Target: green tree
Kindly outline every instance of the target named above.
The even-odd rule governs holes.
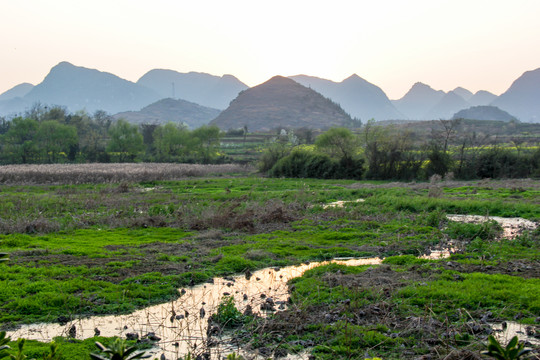
[[[157,160],[162,161],[182,161],[193,150],[194,140],[189,131],[185,126],[172,123],[167,123],[166,125],[158,127],[154,132],[154,143]]]
[[[426,168],[426,175],[429,177],[435,174],[437,174],[443,177],[448,173],[452,165],[452,159],[448,152],[444,152],[438,143],[432,142],[429,147],[428,152],[428,156],[429,162]]]
[[[220,144],[221,134],[220,129],[216,126],[211,126],[205,125],[192,131],[192,135],[195,142],[195,148],[198,158],[204,163],[211,163],[218,155],[218,148]]]
[[[29,118],[18,117],[12,120],[11,126],[3,138],[5,147],[6,160],[11,163],[21,163],[25,164],[35,161],[38,151],[35,139],[39,124],[37,121]]]
[[[11,124],[11,123],[3,117],[0,117],[0,135],[6,134],[9,129]]]
[[[347,128],[332,128],[317,137],[315,144],[318,150],[328,154],[328,155],[341,161],[348,162],[354,158],[358,148],[358,144],[356,136]]]
[[[40,152],[48,163],[54,163],[58,161],[62,153],[66,156],[70,153],[72,148],[77,147],[78,144],[77,129],[73,126],[61,124],[57,121],[53,120],[45,120],[39,124],[36,139]]]
[[[110,137],[107,147],[107,151],[111,153],[116,153],[119,162],[133,161],[139,153],[141,153],[144,149],[143,137],[139,132],[137,126],[129,123],[126,120],[120,119],[117,122],[110,126],[108,133]]]
[[[332,128],[318,136],[315,143],[316,148],[320,151],[327,154],[332,158],[336,160],[339,164],[336,171],[335,177],[346,178],[360,179],[363,173],[364,160],[359,154],[359,142],[357,136],[352,133],[348,128]]]
[[[366,177],[372,179],[410,179],[417,178],[424,158],[420,152],[414,150],[410,133],[408,132],[398,131],[392,127],[376,125],[374,121],[370,120],[363,128],[360,138],[364,151],[364,155],[367,161],[368,169]]]

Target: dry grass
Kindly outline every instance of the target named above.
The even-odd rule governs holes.
[[[72,184],[95,183],[112,183],[184,179],[190,177],[199,177],[228,174],[248,174],[252,169],[242,165],[232,164],[212,165],[190,164],[158,163],[112,163],[110,164],[50,164],[28,165],[10,165],[0,166],[0,183],[7,184]]]

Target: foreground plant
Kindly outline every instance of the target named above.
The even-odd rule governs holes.
[[[519,359],[524,355],[530,352],[530,349],[524,349],[525,345],[523,343],[519,343],[517,336],[514,336],[509,342],[505,348],[503,348],[496,338],[491,334],[488,339],[487,351],[482,352],[482,354],[487,355],[495,359],[502,360],[515,360]]]
[[[11,354],[9,355],[10,359],[15,360],[22,360],[27,359],[27,356],[23,354],[24,347],[26,340],[24,339],[19,339],[17,342],[18,351],[16,355]]]
[[[9,261],[9,257],[8,259],[9,254],[5,253],[0,253],[0,263],[2,262]]]
[[[99,342],[95,343],[98,348],[103,354],[90,354],[90,358],[94,360],[130,360],[150,358],[151,356],[144,353],[145,352],[135,353],[137,350],[136,346],[126,347],[126,341],[122,339],[116,339],[110,346],[110,348],[105,347],[104,345]]]
[[[7,351],[7,350],[11,348],[7,345],[10,341],[10,337],[6,337],[6,333],[5,331],[1,331],[0,334],[0,359],[5,358],[9,355]]]

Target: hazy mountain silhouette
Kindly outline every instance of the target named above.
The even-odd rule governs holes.
[[[290,76],[290,78],[307,87],[311,88],[341,105],[341,107],[353,117],[366,121],[372,118],[376,120],[402,119],[403,115],[398,111],[390,101],[382,89],[375,85],[368,82],[354,73],[353,75],[339,83],[324,79],[303,75]]]
[[[0,101],[5,101],[17,98],[21,98],[25,96],[25,95],[35,86],[29,83],[21,83],[1,94],[0,95]]]
[[[517,116],[518,120],[526,122],[540,122],[540,67],[538,69],[526,72],[513,82],[509,89],[492,102],[491,104]]]
[[[188,101],[177,99],[166,98],[151,104],[138,111],[132,111],[119,113],[113,116],[117,119],[122,118],[130,122],[138,124],[144,123],[155,124],[164,124],[168,122],[183,123],[187,124],[191,128],[196,128],[209,123],[213,119],[221,112],[219,110],[202,106]]]
[[[426,118],[435,120],[440,119],[450,119],[455,113],[459,111],[470,107],[469,103],[456,93],[453,91],[449,91],[451,92],[446,93],[442,99],[426,114]]]
[[[26,101],[22,97],[18,97],[7,100],[0,101],[0,116],[5,116],[9,117],[18,116],[22,114],[26,109],[30,108],[32,104]]]
[[[40,102],[45,104],[65,106],[70,112],[85,109],[90,113],[100,109],[112,113],[129,110],[137,110],[161,98],[158,94],[151,90],[142,86],[120,78],[112,74],[82,67],[75,66],[67,62],[61,62],[52,69],[42,82],[34,87],[23,99],[28,103]]]
[[[496,99],[497,97],[496,95],[490,92],[483,90],[479,90],[481,91],[476,92],[468,101],[471,106],[483,106],[488,105]]]
[[[322,129],[337,126],[345,126],[351,124],[351,118],[341,107],[315,91],[300,84],[291,79],[280,76],[276,76],[264,83],[241,92],[236,99],[231,102],[230,106],[210,123],[224,130],[240,128],[246,125],[250,131],[267,131],[277,128],[296,128],[305,127]]]
[[[428,85],[418,82],[411,87],[411,88],[401,99],[392,101],[396,108],[409,119],[414,120],[425,120],[427,114],[446,94],[441,90],[435,90]]]
[[[148,72],[139,79],[137,83],[153,90],[159,94],[164,98],[170,98],[181,99],[199,104],[205,106],[218,109],[225,109],[240,91],[244,90],[249,87],[232,75],[225,75],[221,77],[203,73],[192,72],[186,73],[181,73],[171,70],[155,69]]]
[[[466,101],[468,101],[473,97],[473,93],[470,91],[462,87],[458,87],[453,90],[452,91],[461,97]]]
[[[497,107],[493,106],[474,106],[467,109],[462,110],[456,113],[452,118],[455,119],[483,120],[495,120],[504,121],[508,122],[516,118],[507,112],[502,110]]]

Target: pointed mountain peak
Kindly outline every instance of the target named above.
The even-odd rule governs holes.
[[[51,68],[51,71],[55,70],[59,70],[76,68],[78,66],[76,66],[71,63],[66,61],[63,61]]]
[[[474,94],[470,91],[462,87],[457,87],[451,92],[453,92],[460,96],[465,100],[468,101],[473,95]]]
[[[226,80],[230,80],[239,81],[238,78],[231,74],[224,74],[221,78],[221,79]]]
[[[259,85],[259,86],[266,85],[277,85],[294,84],[298,84],[297,82],[291,79],[280,75],[276,75],[265,82]]]
[[[363,82],[367,82],[367,81],[359,76],[355,73],[350,76],[342,81],[342,83]]]
[[[430,86],[424,83],[420,82],[417,82],[411,87],[410,91],[414,89],[430,89],[436,91]]]

